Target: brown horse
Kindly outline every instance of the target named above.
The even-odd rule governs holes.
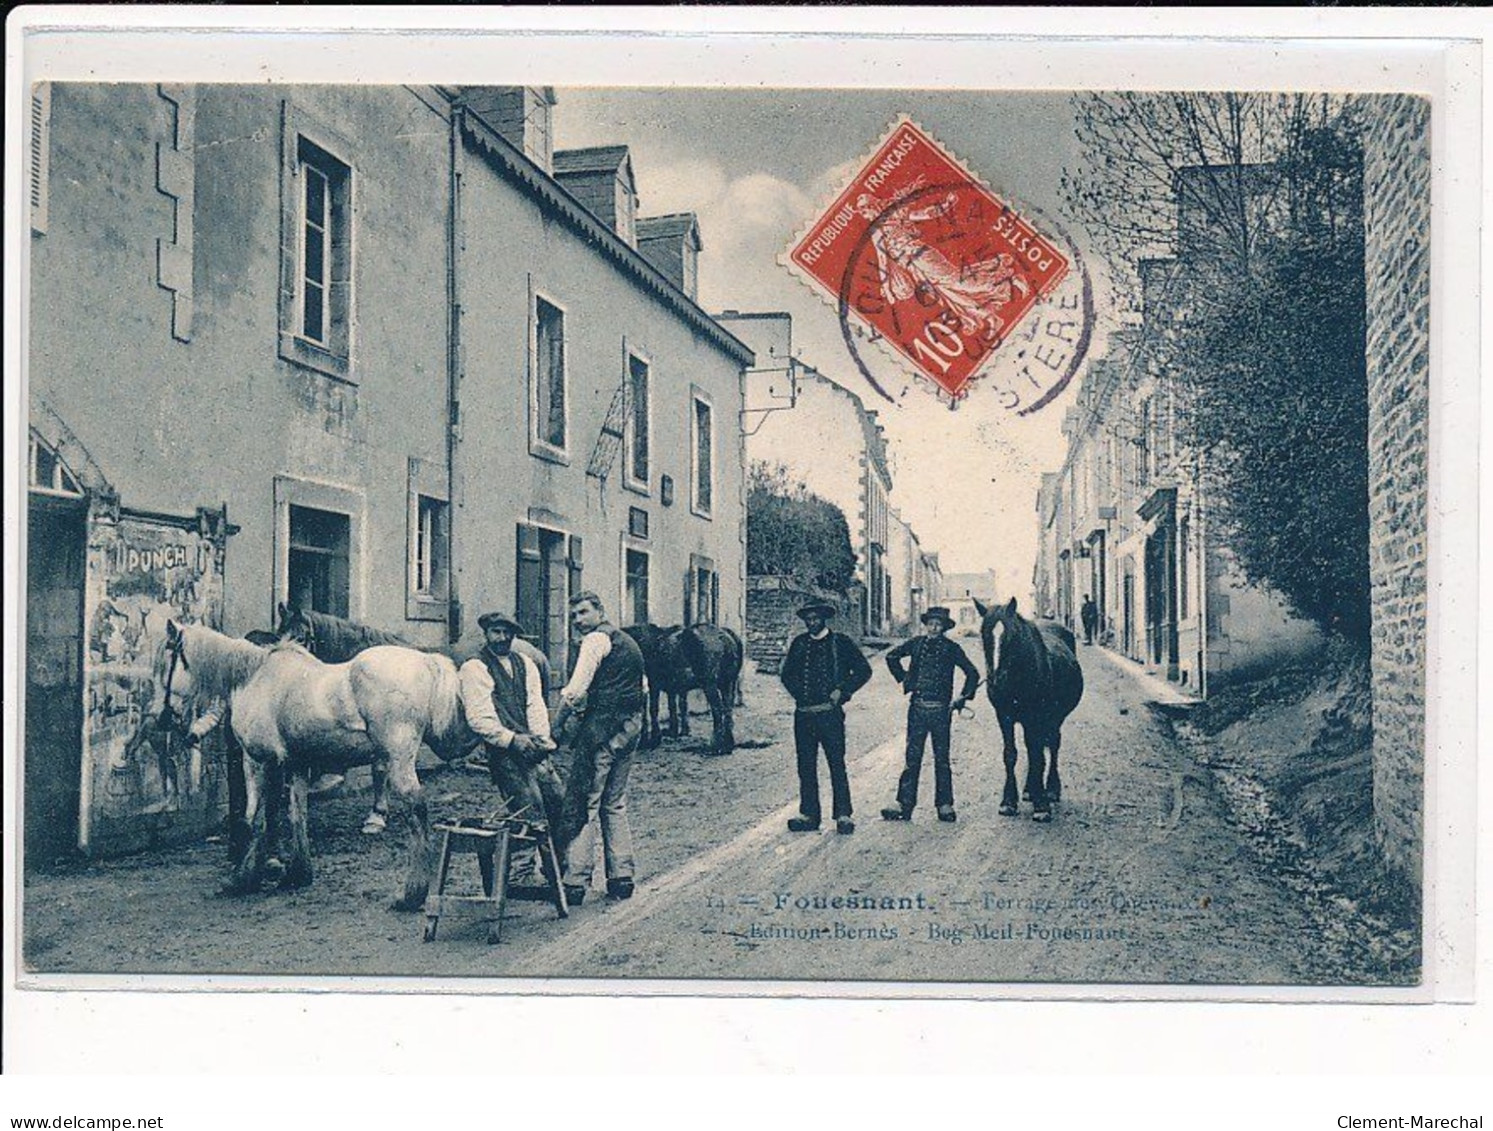
[[[1061,785],[1058,768],[1062,723],[1079,703],[1083,692],[1083,677],[1076,655],[1073,633],[1061,625],[1045,623],[1040,626],[1018,615],[1016,599],[1003,606],[987,607],[976,599],[975,604],[982,617],[981,634],[986,664],[987,692],[1002,732],[1005,782],[1000,810],[1001,815],[1016,816],[1019,808],[1015,774],[1017,759],[1015,724],[1022,726],[1028,757],[1026,793],[1033,805],[1033,820],[1049,821],[1052,803],[1060,799]]]
[[[711,753],[728,754],[735,748],[733,706],[739,705],[744,649],[739,635],[727,628],[706,624],[685,628],[640,624],[622,629],[634,639],[643,655],[650,692],[648,727],[645,738],[648,746],[657,746],[661,738],[659,723],[659,696],[666,696],[669,707],[669,735],[673,737],[689,736],[688,699],[690,690],[703,690],[711,710],[713,727]]]

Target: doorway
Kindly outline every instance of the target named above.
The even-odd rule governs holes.
[[[77,851],[82,767],[83,693],[83,618],[85,583],[87,503],[82,499],[32,492],[28,504],[26,695],[24,775],[24,850],[26,868],[51,866]]]
[[[582,589],[581,538],[550,528],[521,522],[517,527],[516,582],[516,615],[524,630],[524,638],[544,652],[557,679],[569,678],[569,599]]]

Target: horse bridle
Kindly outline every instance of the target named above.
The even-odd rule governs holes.
[[[185,655],[183,637],[178,629],[177,635],[166,643],[169,656],[168,668],[164,683],[164,705],[158,717],[158,728],[166,731],[166,739],[169,745],[170,735],[174,729],[184,729],[184,719],[179,718],[172,702],[172,687],[178,662],[184,671],[190,671],[190,665]]]
[[[316,634],[314,626],[308,617],[299,614],[294,623],[294,629],[286,632],[282,638],[291,640],[303,647],[314,655],[316,654]]]

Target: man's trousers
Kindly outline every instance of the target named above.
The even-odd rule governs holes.
[[[846,750],[845,714],[841,707],[819,712],[796,712],[794,718],[794,732],[801,797],[800,812],[806,818],[816,823],[821,820],[821,812],[818,768],[818,752],[822,748],[829,769],[832,797],[832,814],[835,819],[852,817],[852,803],[845,760]]]
[[[589,714],[582,722],[577,736],[566,802],[565,832],[570,840],[568,849],[559,848],[566,861],[564,883],[589,888],[593,874],[597,832],[601,835],[607,880],[632,879],[635,868],[631,833],[627,810],[627,787],[631,766],[642,732],[642,709],[628,714]]]
[[[915,700],[909,705],[905,755],[905,767],[900,777],[897,798],[898,805],[905,813],[911,813],[916,805],[921,767],[927,740],[931,737],[934,757],[935,805],[939,807],[952,807],[954,803],[950,756],[951,734],[951,712],[948,704],[925,704]]]

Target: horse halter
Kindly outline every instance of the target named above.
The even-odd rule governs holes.
[[[170,728],[180,722],[172,702],[172,686],[178,661],[184,671],[190,671],[190,665],[185,655],[183,635],[178,630],[174,638],[168,639],[167,648],[169,655],[169,662],[164,684],[164,704],[159,716],[159,726],[167,731],[169,741]]]
[[[315,628],[308,617],[298,616],[291,624],[281,639],[289,639],[315,655],[317,642]]]

